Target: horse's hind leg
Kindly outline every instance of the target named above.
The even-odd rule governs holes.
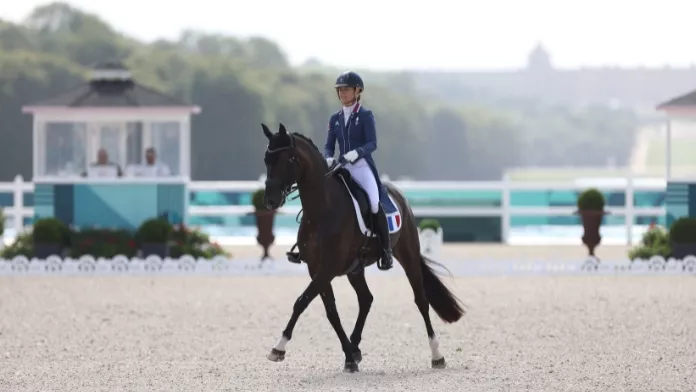
[[[415,302],[423,318],[429,340],[429,344],[431,351],[431,366],[434,368],[446,368],[445,359],[439,350],[439,342],[435,334],[429,314],[429,302],[426,295],[421,268],[421,259],[418,247],[414,247],[412,243],[403,242],[403,232],[402,235],[402,240],[398,242],[394,252],[397,259],[402,265],[414,293]]]
[[[360,363],[362,359],[362,355],[359,348],[366,319],[370,310],[373,301],[373,297],[370,291],[366,281],[363,268],[359,273],[353,274],[348,274],[348,280],[356,292],[359,306],[359,311],[353,331],[350,337],[351,342],[354,347],[353,357],[357,363]]]
[[[345,360],[344,371],[353,373],[359,371],[357,362],[353,356],[354,349],[343,328],[337,311],[334,294],[330,283],[327,288],[320,294],[326,311],[327,318],[334,329],[341,343],[342,349],[345,355]]]

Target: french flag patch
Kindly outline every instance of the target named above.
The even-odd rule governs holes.
[[[399,231],[401,227],[402,222],[401,217],[399,212],[394,212],[396,213],[389,214],[386,216],[388,225],[389,232],[390,234]]]

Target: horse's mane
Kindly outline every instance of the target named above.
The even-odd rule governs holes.
[[[318,152],[323,158],[323,155],[321,151],[314,143],[311,138],[297,132],[293,132],[292,134],[293,136],[305,141],[306,142]],[[328,164],[327,164],[325,159],[323,159],[323,161],[325,165],[327,169],[328,168]]]

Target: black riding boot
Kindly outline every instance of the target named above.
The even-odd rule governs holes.
[[[286,252],[287,257],[290,262],[298,264],[301,264],[300,252],[293,252],[293,250],[298,246],[297,242],[291,249],[289,252]]]
[[[380,261],[379,259],[377,265],[380,270],[388,270],[392,268],[393,264],[392,253],[386,215],[381,205],[380,205],[378,213],[373,214],[373,221],[375,225],[377,235],[382,248],[382,255]]]

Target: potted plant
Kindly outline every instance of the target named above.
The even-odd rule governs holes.
[[[52,255],[61,255],[63,246],[66,243],[65,234],[66,227],[61,221],[55,218],[43,218],[36,221],[33,225],[32,234],[34,257],[41,259],[45,259]]]
[[[658,226],[650,228],[642,237],[640,244],[629,251],[628,255],[630,260],[641,259],[645,261],[649,260],[652,256],[661,256],[666,259],[668,259],[672,252],[670,243],[669,234],[664,228]]]
[[[264,199],[264,188],[256,190],[252,195],[252,203],[255,211],[254,212],[258,233],[257,238],[257,242],[263,249],[261,260],[263,260],[270,257],[269,250],[275,239],[273,229],[276,210],[270,210],[265,206]]]
[[[581,218],[584,231],[582,241],[586,246],[590,256],[594,257],[596,248],[601,242],[600,228],[603,217],[606,213],[604,210],[605,204],[605,199],[602,193],[593,187],[582,192],[579,197],[577,202],[578,212]]]
[[[696,256],[696,218],[682,217],[673,222],[669,230],[669,237],[672,248],[672,256],[677,259],[683,259],[687,256]]]
[[[138,230],[137,235],[138,242],[142,253],[142,257],[147,257],[151,255],[156,255],[162,258],[168,257],[169,253],[169,248],[168,243],[172,229],[171,223],[161,218],[151,218],[142,223]]]
[[[421,220],[418,226],[419,238],[423,254],[434,258],[442,245],[443,241],[443,233],[439,221],[435,219],[426,219]]]

